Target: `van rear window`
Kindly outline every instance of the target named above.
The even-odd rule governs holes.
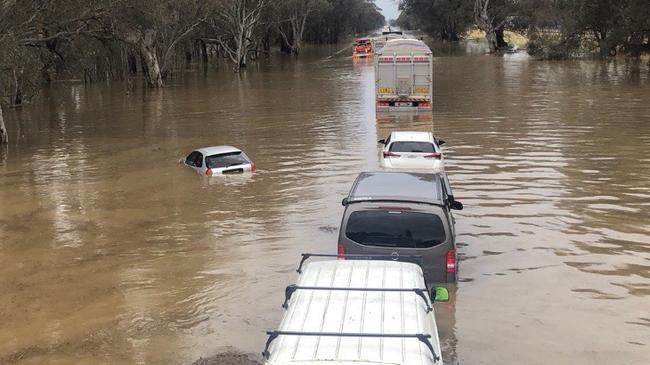
[[[232,152],[223,154],[213,155],[206,157],[206,161],[207,167],[212,168],[222,168],[251,163],[240,151],[235,151],[237,152]]]
[[[348,219],[345,235],[353,241],[363,245],[385,247],[414,248],[429,248],[445,242],[446,237],[443,223],[439,216],[433,214],[405,211],[391,211],[383,210],[366,210],[353,212]]]
[[[435,153],[435,148],[433,144],[429,142],[395,142],[391,144],[390,149],[391,152],[419,153]]]

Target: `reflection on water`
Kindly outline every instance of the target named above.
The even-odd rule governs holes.
[[[446,148],[448,168],[456,192],[467,208],[458,217],[462,256],[461,275],[456,301],[457,360],[462,363],[514,363],[540,363],[550,361],[556,363],[642,363],[650,354],[647,326],[632,323],[644,323],[650,285],[650,223],[650,159],[645,157],[650,151],[650,114],[647,107],[650,101],[647,75],[630,79],[626,63],[572,62],[539,62],[512,55],[502,59],[489,57],[437,59],[435,132],[448,142]]]
[[[5,111],[12,142],[0,164],[0,315],[0,362],[33,362],[186,363],[231,347],[257,354],[265,342],[264,330],[278,325],[284,286],[295,280],[295,264],[301,251],[333,252],[342,209],[340,202],[358,172],[378,169],[378,140],[394,129],[431,130],[447,142],[444,149],[454,192],[467,207],[457,217],[461,277],[451,301],[436,308],[446,360],[452,363],[643,363],[650,355],[648,300],[650,292],[650,127],[650,79],[631,62],[536,62],[514,54],[499,58],[476,56],[439,57],[435,61],[435,105],[433,115],[375,115],[373,62],[324,57],[335,49],[298,59],[279,59],[276,65],[261,64],[236,77],[227,68],[189,71],[187,77],[162,90],[131,90],[118,83],[88,87],[61,84],[27,109]],[[228,143],[243,149],[257,163],[258,173],[207,180],[178,165],[177,160],[196,147]]]

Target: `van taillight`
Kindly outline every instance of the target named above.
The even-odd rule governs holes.
[[[346,251],[345,253],[345,248],[343,244],[342,243],[338,243],[337,248],[337,254],[340,260],[341,259],[346,259],[344,258]]]
[[[454,273],[456,270],[456,263],[455,250],[450,250],[447,252],[446,259],[446,269],[447,273]]]
[[[255,172],[256,170],[256,164],[253,162],[251,162],[251,172]]]
[[[441,153],[431,153],[433,154],[428,154],[424,156],[426,158],[430,158],[441,159],[442,155]]]
[[[400,157],[400,155],[396,153],[388,151],[384,151],[383,154],[383,156],[384,158],[389,157]]]
[[[211,177],[213,174],[211,167],[210,169],[209,167],[206,171],[206,176]]]

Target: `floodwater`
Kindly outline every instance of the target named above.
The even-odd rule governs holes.
[[[162,90],[130,90],[122,83],[92,85],[61,84],[42,94],[33,106],[4,112],[12,143],[0,157],[0,364],[185,364],[226,351],[242,352],[258,359],[266,339],[264,331],[280,324],[284,287],[296,279],[295,269],[301,252],[334,252],[342,208],[340,202],[358,172],[378,169],[378,140],[392,129],[432,130],[447,142],[444,151],[452,185],[466,209],[456,214],[460,257],[460,280],[450,302],[435,304],[445,359],[450,364],[646,364],[650,362],[650,78],[646,67],[623,61],[538,62],[517,54],[498,57],[462,55],[435,58],[435,109],[432,115],[375,116],[373,66],[344,57],[325,58],[334,48],[307,54],[297,61],[276,58],[273,65],[261,64],[236,77],[226,68],[192,69]],[[258,164],[257,174],[207,179],[183,168],[177,161],[197,146],[231,144],[244,149]]]

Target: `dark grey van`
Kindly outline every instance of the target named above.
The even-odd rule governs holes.
[[[359,175],[353,184],[350,193],[342,202],[346,208],[342,220],[338,244],[338,254],[374,254],[393,255],[397,260],[401,256],[419,256],[428,282],[456,282],[457,266],[454,220],[451,209],[462,210],[462,204],[454,199],[446,173],[430,174],[403,172],[364,172]],[[405,262],[419,259],[406,259]]]

